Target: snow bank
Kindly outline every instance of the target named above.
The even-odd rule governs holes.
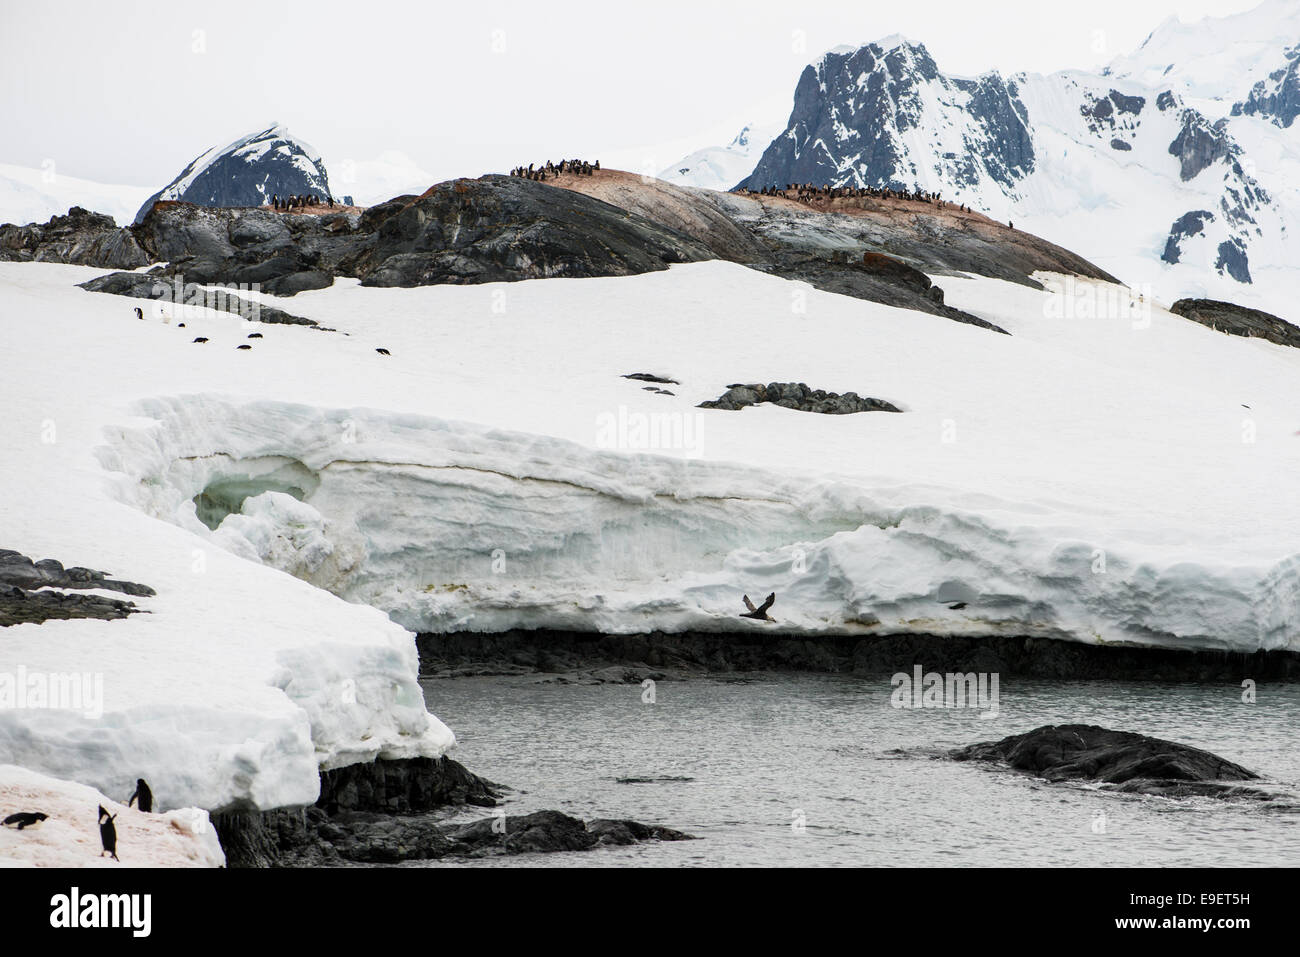
[[[830,294],[718,261],[637,277],[373,290],[345,281],[295,298],[295,310],[341,332],[262,326],[252,351],[236,351],[251,327],[227,313],[190,316],[186,325],[134,319],[131,301],[73,288],[95,270],[50,264],[0,264],[8,375],[0,478],[6,547],[108,571],[158,590],[126,621],[66,621],[5,629],[0,670],[102,675],[104,716],[48,710],[0,712],[0,750],[6,760],[123,795],[144,775],[165,807],[285,806],[315,800],[318,769],[383,756],[442,755],[455,739],[424,707],[411,632],[546,627],[607,630],[775,630],[739,617],[741,595],[775,592],[781,632],[1040,635],[1185,648],[1295,648],[1300,504],[1278,482],[1300,466],[1300,351],[1225,335],[1153,307],[1138,320],[1075,310],[1121,291],[1096,282],[1056,294],[981,278],[936,277],[949,302],[1008,328],[1010,335]],[[765,405],[733,413],[695,408],[737,381],[793,381],[890,400],[905,413],[818,416]],[[655,372],[679,380],[664,396],[623,374]]]
[[[161,813],[145,813],[118,803],[91,787],[51,777],[17,766],[0,764],[0,819],[19,811],[38,811],[49,815],[47,820],[20,830],[13,827],[0,827],[0,866],[87,867],[223,867],[226,860],[207,812],[194,806]],[[115,817],[118,862],[103,854],[97,811],[102,806]]]

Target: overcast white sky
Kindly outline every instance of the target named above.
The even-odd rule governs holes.
[[[715,145],[699,137],[767,108],[783,122],[802,66],[826,49],[901,33],[927,46],[945,72],[967,74],[1095,67],[1136,48],[1151,30],[1173,15],[1188,21],[1249,10],[1260,0],[1089,0],[1060,4],[1036,0],[815,0],[732,3],[715,0],[661,0],[652,4],[558,0],[409,3],[363,0],[189,2],[0,0],[0,161],[38,168],[52,158],[60,173],[106,182],[160,187],[201,151],[279,121],[321,151],[330,168],[398,149],[439,178],[479,174],[550,156],[601,156],[664,144]],[[682,154],[656,156],[665,166]]]

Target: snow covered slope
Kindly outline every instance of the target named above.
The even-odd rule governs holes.
[[[749,122],[726,146],[707,147],[696,151],[675,162],[660,172],[657,178],[677,185],[719,190],[729,190],[750,174],[766,147],[782,130],[779,123],[754,124]]]
[[[47,222],[53,215],[64,215],[74,206],[111,215],[120,227],[132,222],[136,211],[151,191],[146,187],[102,184],[63,175],[54,168],[38,170],[0,163],[0,223],[26,224]]]
[[[240,138],[221,149],[213,147],[198,156],[165,187],[148,198],[135,214],[138,223],[158,200],[181,200],[205,206],[262,206],[274,196],[309,195],[332,197],[327,172],[318,152],[279,124]]]
[[[424,709],[411,629],[439,631],[543,627],[593,629],[1041,635],[1186,648],[1299,648],[1300,506],[1277,482],[1300,467],[1300,350],[1219,334],[1105,284],[1061,279],[1046,292],[991,279],[940,277],[949,302],[998,324],[1013,335],[826,293],[725,262],[706,262],[633,277],[386,289],[345,281],[295,297],[294,310],[338,331],[267,325],[247,352],[249,326],[228,313],[136,321],[131,300],[74,288],[96,270],[44,263],[0,263],[9,413],[0,420],[4,547],[95,567],[157,590],[125,621],[57,621],[4,628],[0,671],[103,676],[103,717],[42,708],[0,710],[0,751],[11,762],[121,795],[144,775],[164,807],[282,806],[313,801],[320,766],[447,751],[453,735]],[[792,381],[889,400],[905,412],[822,416],[763,405],[736,413],[695,408],[734,382]],[[775,590],[777,627],[738,618],[740,594]],[[654,371],[680,381],[662,395],[623,375]],[[941,603],[956,588],[974,597],[960,610]]]
[[[103,681],[102,717],[86,709],[0,708],[0,752],[7,761],[116,794],[129,794],[138,776],[150,780],[160,807],[287,806],[315,801],[320,769],[384,757],[440,756],[455,742],[449,730],[425,711],[413,638],[379,611],[347,603],[271,568],[253,564],[115,501],[105,483],[115,460],[97,453],[118,429],[146,425],[132,409],[139,399],[203,391],[264,391],[256,382],[230,375],[231,359],[255,358],[232,347],[204,354],[186,329],[134,320],[132,300],[80,291],[70,284],[98,272],[84,267],[8,268],[0,276],[9,416],[3,428],[8,450],[0,460],[0,486],[7,497],[2,526],[6,547],[111,571],[151,585],[157,597],[137,599],[144,612],[122,621],[70,620],[6,627],[0,647],[0,670],[12,678],[21,665],[29,675],[87,674]],[[193,365],[212,362],[205,374]]]
[[[91,787],[50,777],[15,765],[0,765],[0,804],[6,816],[15,809],[44,812],[48,819],[18,831],[15,827],[0,828],[0,866],[93,867],[224,867],[225,857],[206,810],[192,807],[148,814],[115,801]],[[115,816],[118,862],[104,855],[96,817],[100,806]]]

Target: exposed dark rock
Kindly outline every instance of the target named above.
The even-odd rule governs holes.
[[[1215,267],[1221,274],[1225,272],[1238,282],[1250,284],[1252,281],[1248,265],[1248,255],[1244,246],[1240,239],[1236,238],[1219,243]]]
[[[826,636],[717,634],[696,632],[618,635],[554,630],[514,631],[495,634],[467,633],[417,635],[422,674],[444,678],[472,675],[557,675],[570,681],[592,683],[588,677],[638,685],[643,679],[743,672],[800,672],[886,676],[909,671],[920,661],[930,670],[961,672],[998,672],[1004,675],[1064,680],[1213,681],[1239,685],[1242,680],[1267,681],[1300,680],[1300,654],[1284,651],[1241,653],[1091,645],[1064,640],[1003,636],[976,637],[911,635]]]
[[[1257,774],[1207,751],[1135,733],[1111,730],[1089,725],[1064,725],[1043,727],[994,742],[983,742],[949,752],[949,757],[957,761],[971,760],[1002,763],[1050,781],[1094,781],[1109,784],[1126,785],[1125,790],[1140,793],[1170,793],[1171,787],[1186,782],[1202,785],[1196,792],[1213,796],[1228,796],[1224,789],[1203,786],[1213,782],[1257,780]]]
[[[1112,149],[1119,151],[1132,151],[1132,146],[1127,141],[1117,138],[1111,140],[1110,145]]]
[[[1186,213],[1173,223],[1162,258],[1167,263],[1176,264],[1181,260],[1183,243],[1187,239],[1204,232],[1205,225],[1215,219],[1215,214],[1205,209]]]
[[[1172,91],[1167,90],[1159,94],[1156,101],[1158,109],[1163,112],[1178,106],[1179,101]]]
[[[1300,114],[1300,44],[1286,51],[1287,64],[1255,84],[1246,100],[1233,105],[1232,114],[1258,116],[1269,119],[1276,125],[1283,128],[1289,128]]]
[[[810,253],[777,251],[769,262],[754,264],[753,268],[789,279],[803,281],[820,290],[940,316],[1005,334],[1004,330],[992,323],[958,309],[944,305],[942,289],[934,284],[926,274],[897,258],[869,251],[858,257],[845,256],[839,261]]]
[[[1212,164],[1229,156],[1233,149],[1227,130],[1226,120],[1220,120],[1212,125],[1201,113],[1187,108],[1183,111],[1181,130],[1169,148],[1169,153],[1180,159],[1180,175],[1183,182],[1190,181]]]
[[[864,412],[902,412],[897,407],[883,400],[861,397],[854,392],[840,394],[811,389],[804,383],[774,383],[767,384],[733,385],[719,399],[700,403],[699,408],[738,410],[751,405],[767,402],[800,411],[837,415]]]
[[[388,813],[414,813],[450,805],[495,806],[500,787],[473,774],[455,760],[443,758],[420,758],[352,765],[321,772],[321,793],[316,806],[331,814],[343,811],[380,811]]]
[[[110,590],[137,597],[147,597],[156,594],[152,588],[138,583],[107,578],[107,573],[78,566],[66,568],[57,560],[47,559],[35,562],[16,551],[0,548],[0,627],[23,623],[39,623],[49,620],[94,618],[108,620],[121,619],[139,610],[134,603],[96,595],[74,594],[49,589],[82,590]]]
[[[80,207],[72,207],[66,216],[53,216],[46,224],[31,224],[23,226],[8,224],[0,226],[0,261],[36,261],[66,263],[124,269],[134,269],[148,264],[150,259],[130,229],[119,229],[111,217],[88,211]]]
[[[1265,312],[1222,301],[1199,299],[1183,299],[1174,303],[1169,311],[1221,332],[1238,336],[1263,338],[1278,344],[1300,348],[1300,328],[1278,317]]]
[[[313,195],[323,199],[331,198],[327,172],[319,156],[281,127],[272,127],[240,139],[223,149],[215,146],[197,157],[165,187],[146,201],[136,215],[136,223],[142,221],[157,201],[180,201],[208,207],[258,207],[269,201],[272,196]]]
[[[266,323],[304,325],[320,328],[314,321],[256,301],[240,297],[236,292],[218,294],[195,283],[179,287],[164,274],[151,272],[147,273],[126,272],[112,273],[82,283],[78,286],[89,291],[152,300],[160,300],[183,305],[200,305],[237,315],[244,319]]]
[[[472,774],[459,763],[446,758],[379,761],[322,772],[322,794],[314,807],[263,812],[233,809],[211,815],[230,867],[315,866],[348,863],[396,864],[405,861],[590,850],[603,845],[690,839],[687,835],[665,827],[628,821],[595,820],[588,824],[556,811],[545,810],[519,816],[500,815],[466,824],[446,824],[438,810],[468,804],[494,805],[500,788]]]
[[[437,185],[417,199],[382,219],[370,239],[341,265],[371,286],[413,286],[440,283],[474,283],[555,277],[623,276],[665,269],[669,264],[714,259],[707,247],[670,228],[588,196],[523,178],[493,175],[474,180],[462,179]]]
[[[634,373],[621,376],[626,379],[662,384],[680,384],[677,380],[648,373]]]
[[[929,88],[935,87],[955,100],[966,97],[962,134],[965,147],[949,156],[946,177],[960,185],[977,185],[983,173],[1002,185],[1012,186],[1034,169],[1034,148],[1028,128],[1028,114],[1015,85],[992,72],[972,81],[943,75],[924,46],[904,43],[888,50],[874,42],[849,53],[830,53],[804,71],[796,87],[793,106],[785,131],[772,142],[742,186],[752,189],[796,183],[868,186],[898,189],[918,188],[906,161],[905,135],[921,121]]]

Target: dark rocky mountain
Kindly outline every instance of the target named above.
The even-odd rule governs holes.
[[[930,178],[931,168],[937,165],[943,180],[977,189],[989,181],[1009,188],[1034,169],[1035,155],[1026,109],[1016,84],[992,72],[973,80],[943,75],[924,45],[886,41],[845,53],[827,53],[816,65],[807,67],[799,80],[786,130],[768,147],[752,173],[740,185],[750,189],[794,183],[841,186],[845,185],[913,189]],[[929,136],[938,122],[949,135]]]
[[[285,127],[274,126],[241,138],[222,149],[211,148],[193,160],[166,186],[147,200],[136,215],[135,222],[140,223],[157,201],[173,200],[214,207],[247,207],[265,205],[272,196],[313,195],[325,198],[332,198],[327,172],[319,154],[306,143],[290,135]],[[350,196],[339,199],[350,206]]]
[[[1276,125],[1283,128],[1290,128],[1300,113],[1300,43],[1285,51],[1286,64],[1273,72],[1264,80],[1257,82],[1245,100],[1235,104],[1232,109],[1232,115],[1260,116],[1269,119]]]

